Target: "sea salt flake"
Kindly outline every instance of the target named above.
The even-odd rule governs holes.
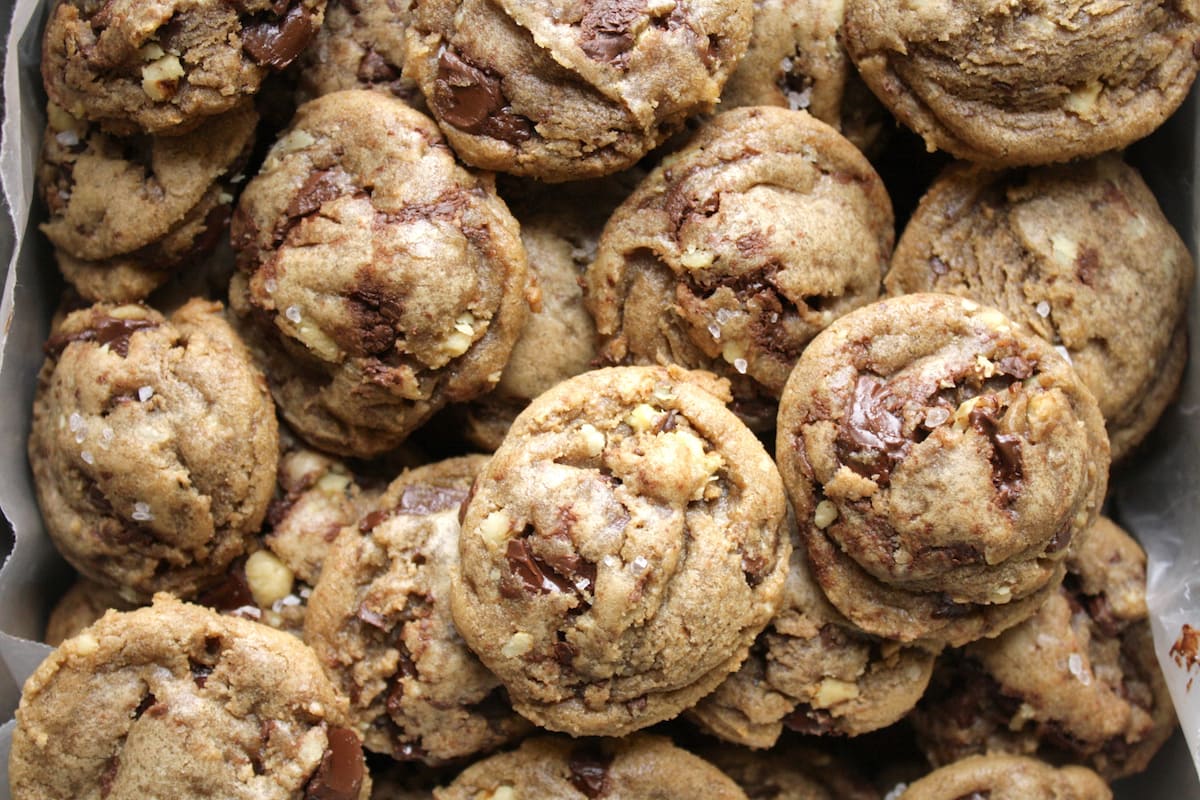
[[[734,312],[730,309],[724,308],[719,308],[715,314],[716,320],[719,325],[727,324],[734,316]]]
[[[85,463],[90,465],[94,464],[94,455],[89,451],[85,450],[81,452],[81,458]]]
[[[740,374],[746,374],[748,367],[748,362],[743,358],[738,358],[733,361],[734,369]]]
[[[140,402],[146,402],[150,400],[155,393],[153,387],[147,385],[139,388],[137,394]]]
[[[68,422],[69,430],[73,432],[78,432],[84,429],[85,425],[80,413],[75,412],[70,415]]]
[[[1042,318],[1046,318],[1050,315],[1051,309],[1050,305],[1047,301],[1043,300],[1037,304],[1035,309],[1037,314]]]
[[[58,133],[55,137],[59,144],[65,147],[73,147],[79,144],[80,141],[77,134],[71,130],[67,130]]]
[[[269,278],[264,281],[263,287],[265,291],[269,294],[273,293],[277,290],[278,286],[277,281],[273,278]]]
[[[721,335],[721,331],[720,326],[715,323],[710,323],[707,327],[707,331],[714,340],[719,340]]]
[[[302,318],[301,313],[298,307],[293,305],[286,308],[285,313],[286,318],[294,324],[299,324]]]
[[[631,568],[635,573],[639,573],[643,572],[648,568],[649,564],[648,560],[642,556],[638,555],[630,564]]]
[[[141,501],[134,502],[133,510],[131,517],[134,521],[143,522],[148,522],[153,520],[154,516],[148,504]]]
[[[1064,346],[1060,345],[1056,345],[1055,349],[1069,364],[1073,364],[1073,362],[1069,352]]]

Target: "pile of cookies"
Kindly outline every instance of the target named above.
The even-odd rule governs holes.
[[[45,639],[58,647],[24,687],[10,763],[12,797],[442,798],[1106,798],[1109,782],[1145,769],[1176,723],[1149,637],[1142,549],[1102,513],[1111,465],[1133,452],[1175,395],[1187,357],[1185,316],[1194,262],[1121,148],[1151,132],[1182,102],[1198,70],[1200,21],[1184,3],[1044,3],[770,0],[164,0],[59,0],[44,30],[43,73],[50,106],[39,174],[47,237],[70,289],[52,326],[33,410],[28,452],[48,536],[81,577],[51,613]],[[925,176],[936,162],[905,151],[889,115],[953,157],[898,230],[887,175]]]

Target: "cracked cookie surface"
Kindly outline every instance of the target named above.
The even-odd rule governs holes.
[[[564,382],[535,400],[520,417],[478,480],[463,523],[460,576],[454,582],[452,608],[456,624],[467,643],[507,686],[515,709],[541,726],[576,734],[620,735],[677,715],[739,667],[752,641],[779,608],[791,545],[785,523],[786,502],[776,468],[752,433],[723,405],[725,386],[708,373],[690,373],[679,368],[627,367],[592,371]]]
[[[159,589],[190,596],[216,578],[244,551],[264,518],[276,478],[278,431],[274,408],[262,377],[216,303],[192,299],[168,318],[146,307],[99,305],[71,313],[46,343],[47,360],[39,376],[28,452],[47,532],[66,559],[84,575],[117,590],[131,600],[147,599]]]
[[[473,175],[458,165],[432,121],[394,98],[375,91],[354,90],[326,95],[303,106],[239,201],[231,232],[240,270],[231,283],[230,300],[266,373],[284,418],[308,443],[334,453],[369,457],[394,448],[445,403],[467,401],[496,384],[526,316],[526,258],[516,223],[486,177]]]
[[[952,295],[916,294],[880,301],[844,316],[812,341],[798,363],[781,400],[776,452],[816,578],[832,604],[856,625],[872,634],[905,642],[927,639],[957,645],[996,633],[1030,616],[1061,580],[1069,547],[1095,521],[1107,484],[1109,448],[1096,401],[1062,357],[1046,341],[1021,331],[997,310]]]

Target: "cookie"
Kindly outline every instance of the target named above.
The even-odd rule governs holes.
[[[757,431],[773,426],[778,396],[804,346],[834,319],[877,298],[894,237],[891,205],[882,182],[862,153],[832,129],[803,112],[759,106],[721,114],[705,125],[685,149],[668,157],[613,214],[601,237],[596,258],[587,273],[587,303],[605,340],[603,353],[611,362],[668,363],[710,370],[732,381],[736,412]]]
[[[837,130],[863,152],[874,153],[883,138],[886,113],[860,78],[839,40],[844,18],[844,4],[821,2],[817,0],[757,0],[754,6],[752,31],[747,51],[728,81],[722,93],[719,107],[724,111],[744,106],[770,105],[806,111]]]
[[[76,117],[94,121],[114,134],[126,136],[141,132],[177,135],[192,130],[208,118],[230,110],[257,91],[268,71],[284,69],[305,47],[321,25],[326,0],[235,0],[163,0],[121,0],[99,3],[88,0],[60,0],[45,27],[42,52],[42,76],[49,99]]]
[[[713,689],[745,659],[750,644],[779,608],[791,547],[785,520],[786,502],[775,466],[752,434],[722,403],[725,387],[710,375],[673,368],[627,367],[592,371],[565,381],[538,398],[522,413],[478,479],[463,522],[460,575],[453,584],[452,611],[461,636],[507,687],[515,709],[538,725],[576,735],[620,735],[675,716]]]
[[[1041,757],[1049,761],[1085,764],[1110,781],[1142,771],[1176,727],[1172,702],[1154,653],[1145,598],[1146,557],[1136,542],[1112,522],[1101,516],[1068,562],[1068,574],[1060,591],[1049,598],[1033,617],[993,639],[971,643],[960,656],[939,665],[936,684],[913,718],[923,748],[935,764],[947,763],[973,753],[1003,752]]]
[[[423,98],[418,87],[402,75],[405,51],[405,31],[413,12],[414,0],[329,0],[323,25],[298,61],[299,75],[298,96],[302,102],[336,91],[363,88],[385,91],[417,107],[423,107]]]
[[[749,798],[777,800],[880,800],[880,793],[839,759],[813,747],[790,743],[768,751],[761,751],[718,745],[702,747],[696,753],[714,765],[736,782]]]
[[[602,797],[614,800],[662,800],[684,797],[708,800],[746,800],[746,795],[727,777],[716,768],[691,753],[676,747],[666,738],[644,734],[618,739],[572,739],[544,737],[528,739],[515,751],[496,755],[470,766],[447,787],[435,790],[434,800],[475,800],[484,796],[496,800],[516,800],[520,798],[554,798],[564,800],[582,800]]]
[[[846,620],[825,599],[810,570],[802,547],[792,553],[783,607],[756,642],[743,666],[687,713],[708,732],[730,742],[756,748],[773,748],[785,728],[806,734],[855,736],[891,725],[907,715],[924,693],[933,671],[936,651],[867,636]]]
[[[220,304],[193,299],[167,318],[144,306],[97,305],[71,313],[46,343],[47,359],[39,375],[28,451],[46,531],[62,554],[82,575],[119,591],[128,600],[148,599],[157,590],[190,596],[218,577],[245,549],[264,519],[275,481],[279,435],[273,406],[264,382],[241,341],[222,317]]]
[[[990,800],[1112,800],[1112,792],[1104,780],[1086,768],[1074,766],[1057,769],[1034,758],[1003,755],[973,756],[937,770],[910,785],[898,795],[899,800],[960,800],[964,798],[981,797]]]
[[[745,52],[751,28],[751,0],[698,0],[687,4],[654,0],[644,3],[615,0],[558,3],[475,0],[434,0],[418,4],[408,29],[404,74],[416,80],[456,154],[474,166],[556,182],[601,176],[630,167],[679,128],[690,115],[712,109],[731,71]]]
[[[110,609],[121,611],[132,610],[135,606],[122,598],[118,592],[85,578],[78,578],[53,607],[48,618],[42,641],[55,648],[65,640],[74,636],[98,620]]]
[[[294,638],[254,623],[225,617],[159,594],[151,607],[123,614],[113,612],[51,653],[24,685],[9,761],[12,800],[197,796],[233,798],[327,798],[331,800],[366,800],[371,793],[358,736],[347,727],[346,704],[325,677],[312,653]]]
[[[798,362],[781,399],[776,452],[815,575],[829,601],[855,625],[875,635],[904,642],[931,640],[957,645],[997,633],[1031,615],[1061,581],[1069,545],[1096,519],[1107,485],[1108,445],[1095,399],[1060,355],[1046,341],[1020,330],[997,310],[951,295],[913,294],[877,302],[844,316],[815,338]]]
[[[472,175],[457,165],[432,121],[385,93],[356,90],[329,94],[304,105],[240,198],[231,233],[240,272],[230,284],[230,301],[269,380],[282,415],[295,432],[315,447],[337,454],[370,457],[394,448],[444,404],[472,399],[495,386],[526,316],[526,258],[516,223],[486,177]]]
[[[373,508],[338,537],[310,601],[305,636],[333,681],[351,700],[351,716],[368,749],[402,759],[435,765],[487,752],[525,733],[530,726],[509,708],[499,681],[476,659],[455,630],[449,611],[450,583],[458,562],[459,512],[474,479],[486,462],[484,455],[451,459],[404,473],[392,483]]]
[[[1123,148],[1157,128],[1184,100],[1200,66],[1193,51],[1200,45],[1200,20],[1191,5],[1147,0],[1100,6],[1057,0],[1032,7],[979,0],[911,4],[903,0],[847,0],[844,43],[865,82],[899,120],[923,137],[929,150],[942,149],[962,159],[1001,167],[1059,162]]]
[[[1150,431],[1176,391],[1186,359],[1185,313],[1194,273],[1192,257],[1136,170],[1113,154],[1070,165],[998,172],[957,165],[948,168],[928,190],[901,237],[884,285],[891,294],[931,291],[953,293],[999,308],[1012,320],[1063,350],[1096,399],[1104,416],[1115,461],[1127,453]]]

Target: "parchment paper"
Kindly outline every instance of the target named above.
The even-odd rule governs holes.
[[[0,152],[0,176],[17,240],[0,301],[0,368],[0,507],[15,533],[15,546],[0,570],[0,721],[10,720],[18,700],[19,687],[50,650],[37,642],[49,607],[65,588],[70,574],[44,536],[25,453],[35,381],[59,285],[49,247],[32,222],[34,163],[45,122],[45,99],[39,72],[40,33],[50,0],[17,0],[5,54],[3,143]],[[1117,518],[1140,538],[1149,555],[1149,601],[1157,653],[1174,696],[1185,736],[1176,736],[1158,756],[1147,773],[1117,785],[1117,800],[1171,800],[1200,797],[1200,665],[1177,664],[1169,652],[1185,623],[1200,630],[1200,371],[1190,364],[1182,397],[1134,460],[1113,476]],[[1197,90],[1174,118],[1148,141],[1131,148],[1130,158],[1144,173],[1168,215],[1195,254],[1200,212],[1194,196],[1198,131]],[[7,767],[12,722],[0,726],[0,800],[9,799]],[[1190,330],[1192,343],[1200,342],[1200,308],[1193,296]]]

